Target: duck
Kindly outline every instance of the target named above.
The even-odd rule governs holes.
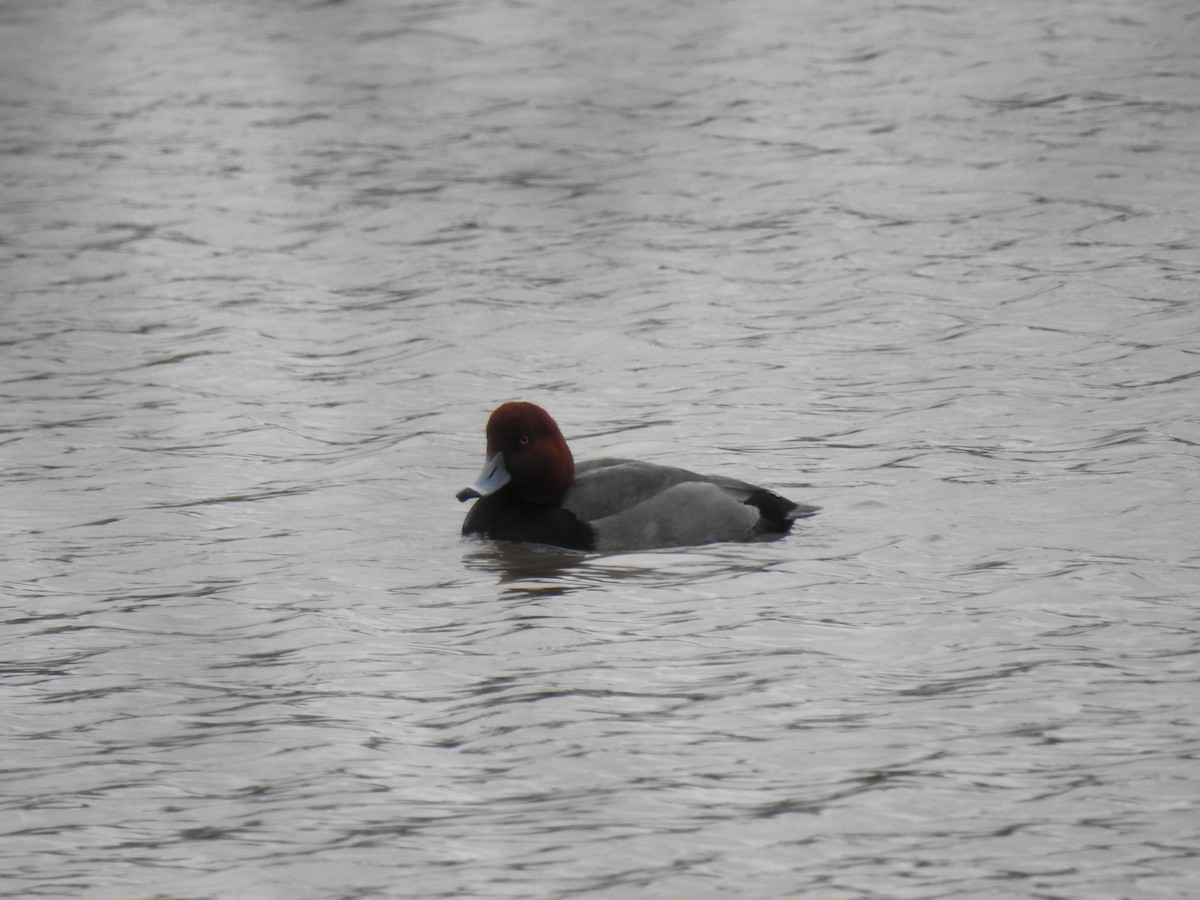
[[[533,403],[512,400],[494,409],[487,422],[485,462],[477,480],[457,493],[458,501],[476,500],[463,521],[462,534],[494,540],[547,545],[574,551],[601,552],[640,550],[768,539],[789,533],[795,521],[815,514],[819,507],[798,503],[758,486],[727,477],[703,475],[681,468],[619,458],[601,458],[577,463],[557,423],[545,409]]]

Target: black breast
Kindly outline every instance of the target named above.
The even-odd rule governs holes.
[[[527,503],[507,496],[502,492],[477,500],[467,515],[462,528],[463,535],[478,534],[491,539],[544,544],[577,550],[593,550],[595,546],[594,531],[589,524],[578,519],[574,514],[555,505],[540,505]]]

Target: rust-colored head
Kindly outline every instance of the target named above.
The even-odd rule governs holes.
[[[545,410],[535,404],[524,402],[507,402],[492,412],[486,427],[487,448],[484,472],[477,484],[459,494],[460,499],[483,495],[504,488],[526,502],[541,504],[557,503],[574,480],[574,463],[572,454],[557,424]],[[498,476],[497,464],[508,476],[506,480]]]

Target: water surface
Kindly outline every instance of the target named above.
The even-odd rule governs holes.
[[[1199,394],[1200,16],[1179,0],[979,4],[365,2],[61,2],[0,4],[0,509],[3,636],[2,896],[115,898],[592,897],[1186,897],[1200,892],[1197,652]],[[488,411],[516,397],[549,407],[580,457],[623,454],[751,480],[824,509],[783,541],[587,557],[461,541],[455,492],[477,473]]]

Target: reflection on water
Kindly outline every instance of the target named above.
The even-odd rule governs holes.
[[[500,542],[480,541],[478,549],[472,548],[463,556],[464,565],[496,580],[497,584],[503,586],[505,595],[521,598],[539,596],[551,597],[560,596],[568,590],[566,583],[575,569],[587,559],[585,555],[556,548]],[[475,542],[471,538],[467,546]]]
[[[627,4],[193,4],[58,1],[0,7],[0,179],[0,427],[4,896],[191,897],[508,896],[1188,896],[1196,866],[1197,447],[1197,23],[1184,2],[940,7],[859,3]],[[521,397],[549,407],[581,456],[624,455],[747,479],[824,509],[781,541],[599,556],[460,540],[455,489],[478,468],[478,425],[498,402]]]

